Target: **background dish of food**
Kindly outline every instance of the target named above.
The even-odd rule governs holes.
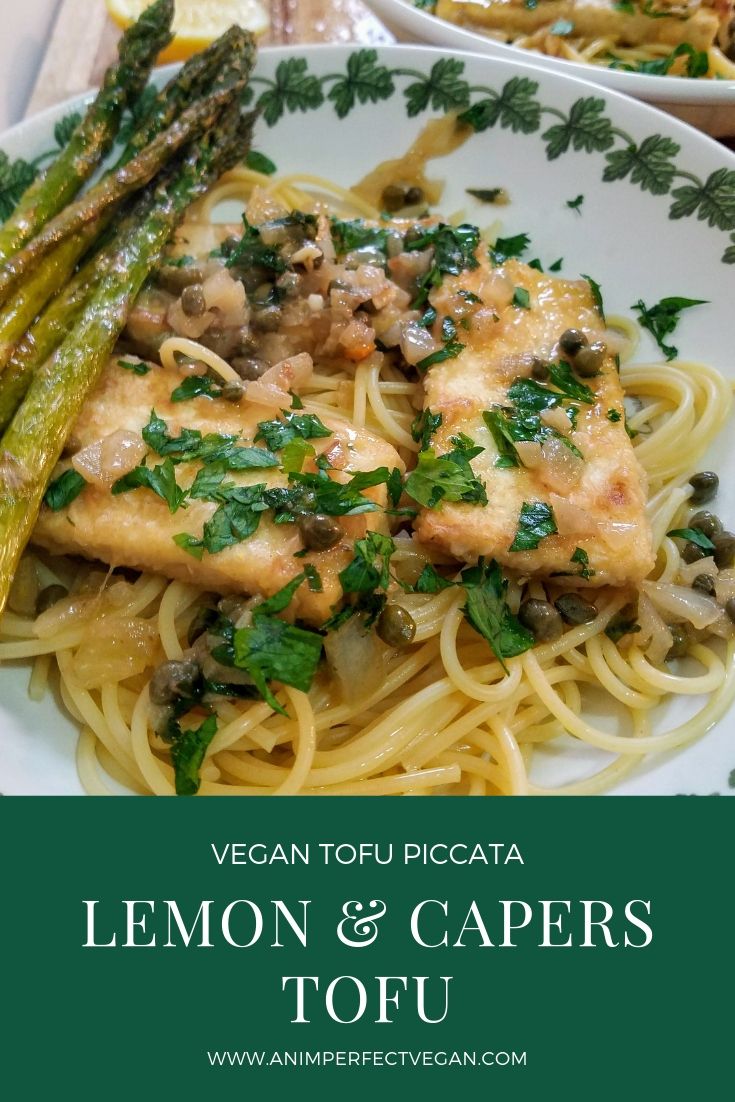
[[[632,73],[558,59],[499,42],[477,30],[452,24],[414,5],[413,0],[369,0],[370,7],[400,40],[427,43],[448,49],[469,50],[499,58],[529,61],[542,68],[592,81],[607,88],[612,88],[652,103],[715,136],[732,135],[735,131],[735,81],[721,80],[702,80]]]

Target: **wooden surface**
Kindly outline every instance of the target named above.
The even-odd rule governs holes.
[[[103,0],[63,0],[44,61],[26,111],[30,115],[99,84],[101,77],[114,55],[119,32],[108,18]],[[393,42],[393,37],[360,0],[271,0],[271,30],[261,41],[263,45],[291,44],[301,42],[354,42],[365,45]]]

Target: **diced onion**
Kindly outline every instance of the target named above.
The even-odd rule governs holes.
[[[715,600],[706,594],[688,587],[665,583],[643,582],[643,588],[658,610],[669,616],[674,621],[687,621],[697,628],[705,628],[719,618],[720,610]]]
[[[555,493],[550,493],[549,498],[553,509],[559,535],[571,535],[588,534],[596,530],[597,526],[590,514],[584,509],[572,503]]]
[[[290,404],[289,390],[299,391],[310,379],[313,373],[313,361],[309,353],[300,353],[276,363],[263,374],[261,378],[248,384],[246,392],[247,400],[255,404],[278,409]]]
[[[427,329],[415,322],[409,322],[401,326],[400,349],[407,363],[415,365],[427,356],[438,350],[440,346]]]
[[[138,466],[146,452],[146,446],[140,434],[121,429],[77,452],[72,459],[72,467],[88,482],[104,488],[110,486],[113,482]]]
[[[543,462],[540,470],[540,474],[543,481],[549,488],[561,493],[568,492],[578,483],[583,471],[584,461],[572,452],[558,437],[551,436],[541,445],[541,451]]]
[[[570,433],[572,428],[571,422],[565,410],[560,405],[540,412],[540,419],[543,424],[553,428],[567,437]]]
[[[531,469],[537,468],[541,466],[543,460],[541,447],[540,443],[533,441],[519,441],[514,444],[519,457],[524,467]]]
[[[385,675],[384,655],[386,650],[373,630],[367,629],[359,616],[354,616],[337,630],[326,637],[324,647],[327,659],[341,687],[344,699],[348,703],[354,703],[367,696],[380,685]]]
[[[227,328],[242,327],[247,323],[249,312],[244,285],[241,281],[234,279],[226,268],[218,268],[216,272],[207,278],[202,285],[202,289],[207,309],[211,310],[215,309],[219,311],[223,326]]]
[[[636,641],[654,665],[661,665],[673,644],[673,637],[670,630],[650,599],[644,592],[639,595],[638,614],[638,620],[641,632]]]

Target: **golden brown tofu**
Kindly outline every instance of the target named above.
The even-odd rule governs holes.
[[[572,37],[595,38],[611,38],[617,45],[630,46],[658,44],[672,46],[685,42],[702,51],[712,44],[720,31],[721,20],[713,10],[705,5],[689,4],[683,17],[681,4],[659,0],[654,3],[655,19],[636,8],[630,11],[622,10],[609,0],[544,0],[536,5],[527,6],[524,0],[439,0],[435,11],[439,17],[461,25],[475,26],[509,40],[543,31],[548,32],[559,21],[573,23]]]
[[[442,414],[443,422],[431,442],[438,455],[452,450],[451,437],[462,431],[485,450],[471,462],[475,474],[486,483],[488,505],[442,502],[437,509],[422,509],[415,525],[421,540],[468,562],[487,555],[522,573],[541,576],[580,572],[570,560],[578,547],[589,555],[590,585],[639,583],[654,565],[651,534],[645,513],[646,482],[625,429],[622,388],[613,356],[605,355],[599,376],[576,380],[594,393],[594,404],[565,400],[560,407],[539,416],[551,430],[543,443],[517,444],[523,466],[498,467],[499,449],[482,412],[518,408],[507,393],[515,380],[530,378],[533,358],[559,362],[559,336],[569,328],[581,329],[591,343],[605,338],[604,325],[586,280],[574,281],[552,278],[511,259],[501,268],[492,269],[479,250],[480,267],[446,279],[432,299],[440,312],[445,311],[459,288],[476,293],[485,304],[475,312],[469,332],[458,330],[465,347],[458,357],[431,367],[425,380],[425,407]],[[537,549],[511,551],[524,502],[551,505],[559,532],[540,539]],[[512,303],[513,288],[528,292],[528,309]],[[577,409],[575,430],[564,412],[571,406]],[[582,454],[580,460],[560,437],[564,436]]]
[[[198,560],[174,544],[173,536],[186,531],[198,537],[217,507],[214,503],[194,499],[171,515],[166,502],[145,487],[113,496],[108,488],[88,485],[70,506],[55,513],[44,507],[34,533],[34,542],[55,552],[74,553],[115,565],[122,565],[180,579],[222,593],[272,595],[303,569],[304,562],[312,562],[320,573],[324,593],[312,593],[305,584],[298,591],[288,611],[314,622],[322,622],[342,595],[337,574],[353,559],[353,541],[372,527],[387,532],[384,510],[339,519],[345,533],[344,540],[328,550],[296,559],[292,556],[303,547],[296,524],[274,524],[271,512],[264,513],[256,532],[245,541]],[[172,436],[183,428],[198,429],[203,433],[240,434],[244,445],[252,443],[258,421],[271,419],[273,414],[244,400],[238,405],[202,398],[172,404],[170,394],[181,379],[156,364],[141,378],[118,366],[116,358],[109,364],[74,427],[67,450],[69,455],[124,428],[138,434],[148,422],[152,408],[167,423]],[[358,431],[336,418],[324,417],[323,422],[335,435],[311,441],[317,452],[326,454],[332,466],[347,473],[370,471],[381,466],[405,468],[394,447],[365,430]],[[287,486],[287,476],[279,469],[228,472],[227,477],[241,485],[265,483],[270,487]],[[175,469],[178,485],[189,486],[202,464],[182,463]],[[382,506],[386,504],[385,485],[362,491]],[[152,453],[149,466],[162,461]]]

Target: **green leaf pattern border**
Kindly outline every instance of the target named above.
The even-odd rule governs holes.
[[[390,68],[380,62],[378,50],[364,47],[349,54],[345,71],[318,76],[310,72],[306,57],[293,56],[278,62],[273,79],[255,75],[251,84],[266,86],[259,95],[249,90],[269,127],[274,127],[285,113],[308,112],[330,102],[338,118],[345,119],[357,106],[391,99],[397,94],[396,79],[409,81],[402,90],[406,114],[412,118],[429,108],[442,112],[460,111],[460,118],[479,132],[495,126],[528,135],[539,132],[550,162],[571,151],[604,154],[603,183],[627,180],[654,196],[670,195],[669,219],[678,220],[695,216],[712,228],[730,235],[721,259],[724,264],[735,264],[735,169],[719,168],[704,180],[679,166],[675,160],[681,147],[671,138],[656,133],[638,142],[614,124],[605,112],[605,99],[591,95],[577,99],[566,114],[537,100],[538,82],[526,76],[513,76],[500,89],[471,85],[464,77],[465,61],[449,57],[436,60],[428,74],[412,68]]]

